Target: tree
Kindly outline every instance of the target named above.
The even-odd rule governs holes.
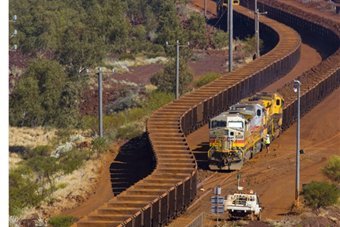
[[[28,67],[27,71],[24,74],[19,81],[18,84],[10,98],[10,121],[11,125],[26,126],[51,125],[55,124],[58,117],[59,117],[58,112],[61,95],[66,82],[66,76],[62,66],[56,61],[38,58],[32,61]]]
[[[311,207],[315,209],[322,207],[328,206],[336,203],[340,193],[339,189],[334,184],[330,184],[322,182],[311,182],[311,183],[304,186],[303,190],[303,194],[306,204]]]
[[[205,19],[202,15],[197,13],[193,13],[190,17],[188,23],[189,39],[192,46],[199,48],[204,48],[207,46],[207,42],[206,25]]]
[[[176,90],[176,62],[174,61],[170,61],[165,67],[163,71],[163,72],[155,74],[150,80],[150,82],[154,85],[158,87],[158,90],[165,92],[169,92],[174,93]],[[189,71],[185,62],[181,60],[179,70],[179,90],[180,94],[183,94],[187,90],[189,85],[192,81],[193,77],[191,73]]]
[[[14,91],[10,97],[9,102],[9,119],[10,125],[21,126],[33,126],[42,125],[44,116],[44,111],[41,105],[41,98],[39,93],[38,80],[33,77],[27,77],[24,75],[18,82],[17,86],[16,86]]]

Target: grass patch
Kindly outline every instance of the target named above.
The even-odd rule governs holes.
[[[195,82],[195,87],[198,88],[207,84],[211,82],[220,77],[221,76],[217,73],[211,72],[209,72],[205,74],[201,77]]]
[[[51,217],[49,221],[48,220],[48,224],[52,226],[53,227],[68,227],[72,225],[72,224],[78,220],[76,217],[70,216],[54,216],[56,217]]]

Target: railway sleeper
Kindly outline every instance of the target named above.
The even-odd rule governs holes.
[[[192,173],[194,170],[196,166],[194,164],[193,167],[189,168],[191,167],[182,168],[184,167],[179,168],[177,167],[166,167],[160,166],[158,169],[161,174],[161,172],[165,173],[163,172],[175,173],[179,172],[186,173]]]
[[[101,208],[97,210],[97,213],[100,214],[119,214],[128,215],[132,215],[139,211],[142,208],[125,208],[125,209],[121,207],[109,207],[107,208]]]
[[[174,158],[174,159],[178,158],[182,158],[193,159],[194,158],[192,154],[184,152],[180,153],[172,154],[174,153],[165,153],[161,152],[163,153],[159,153],[158,152],[157,157],[164,158]]]
[[[166,163],[172,163],[185,164],[189,164],[187,163],[191,164],[194,163],[194,159],[189,159],[183,158],[185,159],[173,158],[165,158],[157,157],[158,161]]]
[[[124,221],[130,217],[127,215],[112,215],[98,214],[94,214],[89,216],[88,215],[88,220],[94,220],[98,221],[96,220],[103,221],[115,221],[120,222]]]
[[[109,227],[118,226],[122,223],[121,222],[113,221],[103,221],[87,220],[84,220],[77,222],[77,227]]]
[[[143,182],[153,184],[161,184],[165,183],[170,184],[174,184],[179,183],[177,182],[183,178],[179,176],[177,177],[179,178],[174,178],[173,175],[170,179],[165,177],[164,178],[160,178],[160,176],[158,176],[154,178],[144,179]]]
[[[136,209],[140,209],[144,207],[145,206],[145,202],[143,201],[123,201],[113,200],[115,201],[111,201],[107,203],[106,204],[106,208],[114,208],[123,209],[127,208]]]

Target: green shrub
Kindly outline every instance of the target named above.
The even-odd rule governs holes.
[[[207,84],[216,79],[220,76],[219,74],[212,72],[208,72],[210,73],[207,73],[200,78],[195,82],[195,86],[198,87],[200,87]]]
[[[48,223],[49,224],[53,227],[68,227],[72,225],[73,223],[77,221],[77,218],[72,216],[54,216],[56,217],[51,217]]]
[[[332,180],[338,182],[339,184],[340,180],[340,156],[334,155],[336,156],[332,156],[329,160],[328,163],[323,170],[323,173]]]
[[[22,209],[26,207],[36,206],[41,202],[44,197],[38,192],[39,186],[34,180],[32,172],[28,169],[23,167],[19,167],[9,171],[9,215],[20,215]]]
[[[313,182],[309,184],[308,184],[303,187],[303,194],[305,201],[306,204],[314,209],[327,206],[332,205],[336,203],[340,194],[340,190],[334,184],[330,184],[325,182]]]
[[[117,138],[124,139],[131,139],[138,136],[142,134],[143,132],[142,128],[140,127],[136,124],[129,124],[127,125],[122,127],[118,129],[117,134]]]
[[[59,159],[59,167],[64,173],[65,174],[69,174],[73,172],[73,171],[77,169],[83,164],[85,160],[89,159],[90,155],[90,151],[82,150],[78,150],[74,149],[68,152]]]
[[[155,85],[159,91],[165,92],[168,93],[175,93],[176,89],[176,62],[174,61],[169,61],[165,66],[163,71],[157,73],[150,78],[150,80],[151,84]],[[187,91],[189,86],[193,79],[193,77],[185,61],[180,61],[179,68],[180,73],[179,76],[179,94],[183,94]]]
[[[100,153],[101,153],[107,150],[108,149],[108,145],[107,141],[105,137],[98,137],[92,141],[92,147],[95,152]]]
[[[32,149],[28,149],[26,153],[25,151],[22,156],[24,160],[25,159],[30,159],[39,156],[45,156],[45,157],[49,156],[51,151],[51,147],[46,145],[41,145]]]
[[[163,92],[157,91],[152,91],[146,101],[143,103],[143,107],[146,111],[146,112],[150,113],[155,110],[166,104],[170,102],[174,99],[174,94],[170,93]]]
[[[223,48],[228,46],[229,41],[228,37],[228,33],[225,32],[221,30],[216,30],[216,31],[213,36],[211,41],[214,48],[219,49]]]

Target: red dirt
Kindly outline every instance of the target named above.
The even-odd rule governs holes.
[[[119,80],[125,80],[133,82],[139,84],[148,84],[150,80],[151,77],[156,73],[160,71],[164,67],[160,64],[152,64],[148,65],[135,67],[129,68],[130,72],[119,74],[115,75],[114,73],[113,78]]]
[[[114,195],[113,195],[111,186],[110,182],[110,174],[109,170],[111,162],[115,159],[113,153],[110,152],[102,156],[102,160],[103,164],[101,168],[101,172],[98,181],[97,185],[96,190],[85,202],[74,208],[72,209],[66,210],[60,215],[69,215],[81,218],[82,217],[87,214],[93,211],[107,201],[111,199]]]

